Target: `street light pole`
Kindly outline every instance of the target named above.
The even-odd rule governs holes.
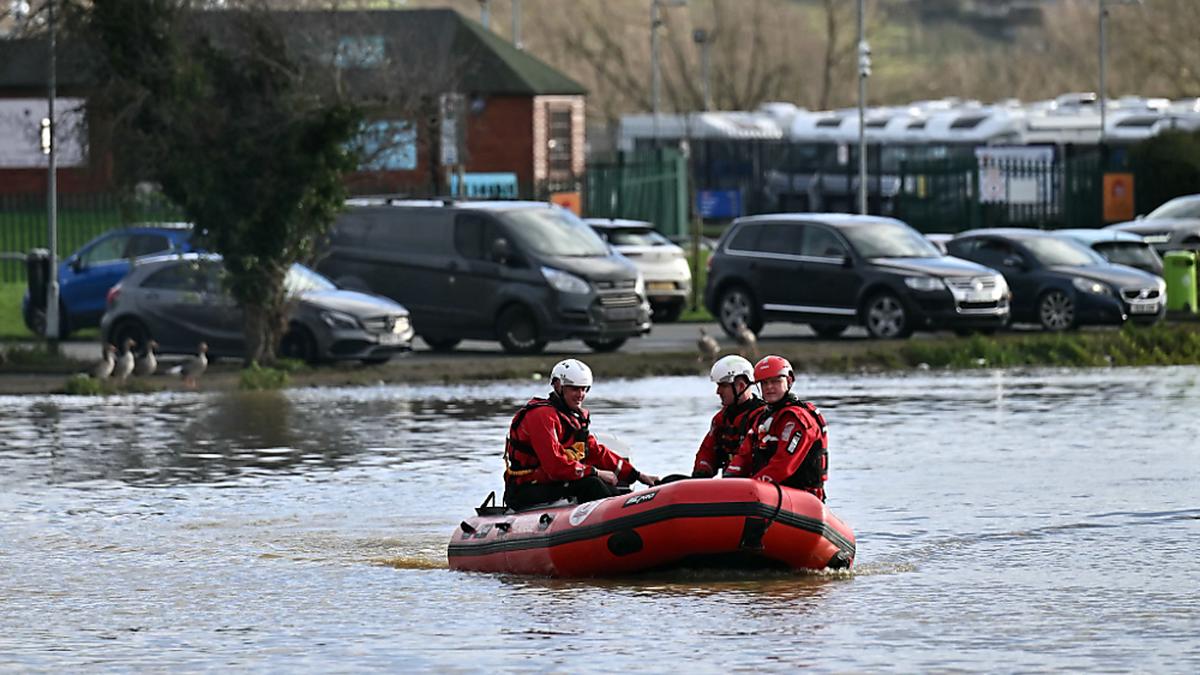
[[[1113,3],[1120,4],[1142,4],[1142,0],[1098,0],[1099,76],[1098,99],[1100,111],[1100,125],[1099,142],[1102,147],[1106,140],[1107,96],[1107,35],[1108,5]]]
[[[656,148],[659,144],[658,131],[660,105],[661,77],[659,62],[659,28],[662,24],[661,13],[661,6],[684,6],[688,0],[651,0],[651,61],[652,71],[651,94],[652,118],[654,141]]]
[[[707,30],[703,29],[697,29],[693,31],[693,41],[701,47],[701,66],[702,86],[703,106],[705,111],[710,111],[713,107],[710,84],[710,36]]]
[[[55,1],[51,0],[48,5],[49,68],[48,79],[48,141],[47,145],[48,163],[47,187],[48,197],[48,227],[49,261],[45,321],[45,334],[47,338],[49,351],[57,353],[59,333],[59,286],[57,264],[57,230],[56,141],[55,105],[56,91],[56,36]]]
[[[858,55],[859,66],[858,77],[859,82],[858,101],[858,112],[859,182],[858,199],[859,213],[864,215],[868,214],[867,171],[867,149],[865,133],[865,110],[867,94],[867,80],[871,72],[870,49],[865,36],[864,0],[858,0],[857,9]]]
[[[521,0],[512,0],[512,43],[518,49],[523,49],[523,45],[521,35]]]
[[[486,29],[490,29],[490,0],[478,0],[480,5],[481,15],[480,24]]]

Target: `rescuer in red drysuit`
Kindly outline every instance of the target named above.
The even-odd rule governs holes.
[[[711,478],[724,470],[736,453],[757,415],[765,404],[753,391],[754,367],[749,361],[738,355],[728,355],[716,361],[711,369],[710,378],[716,385],[716,392],[721,401],[722,407],[715,415],[696,455],[692,474],[692,478]]]

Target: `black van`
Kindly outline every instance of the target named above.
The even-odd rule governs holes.
[[[374,292],[394,299],[408,307],[416,331],[434,350],[450,350],[463,339],[498,340],[507,352],[539,353],[550,340],[579,338],[596,351],[616,350],[629,338],[650,332],[650,313],[641,276],[631,262],[611,250],[585,223],[565,209],[544,202],[365,199],[351,199],[333,226],[316,268],[344,288]]]
[[[766,321],[806,322],[822,337],[838,337],[850,324],[863,324],[874,338],[904,338],[919,328],[951,328],[962,331],[998,329],[1008,323],[1010,293],[1004,276],[982,265],[941,254],[930,242],[907,224],[891,218],[837,214],[794,213],[756,216],[739,219],[725,232],[710,259],[704,302],[726,332],[735,337],[742,326],[757,334]]]

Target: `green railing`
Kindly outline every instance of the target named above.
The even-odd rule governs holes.
[[[613,162],[589,162],[584,180],[583,211],[586,216],[609,218],[627,218],[651,222],[664,234],[670,236],[686,235],[688,231],[687,168],[683,155],[675,150],[664,149],[631,153],[619,153]]]
[[[896,216],[924,232],[954,232],[983,227],[1029,227],[1043,229],[1102,227],[1102,162],[1098,153],[1089,153],[1048,162],[1013,160],[994,168],[991,176],[981,175],[979,163],[974,157],[902,162],[901,167],[901,189],[896,199]]]
[[[94,237],[108,230],[136,222],[176,221],[181,219],[179,210],[163,199],[124,200],[111,193],[94,194],[63,194],[59,196],[57,208],[58,252],[60,258],[64,258]],[[33,248],[49,248],[47,197],[44,193],[0,194],[0,255],[0,282],[25,282],[25,266],[21,257]]]

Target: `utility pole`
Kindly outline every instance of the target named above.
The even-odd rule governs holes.
[[[858,78],[859,82],[858,101],[858,122],[859,172],[858,199],[859,213],[864,215],[868,213],[867,173],[867,148],[865,132],[865,110],[867,94],[867,79],[871,73],[870,49],[865,36],[865,15],[864,0],[858,0],[857,8],[858,58]]]
[[[45,334],[48,342],[48,352],[57,353],[59,334],[59,286],[57,264],[57,210],[55,114],[56,82],[56,32],[55,1],[51,0],[48,4],[49,68],[48,77],[48,140],[46,149],[48,162],[47,188],[48,196],[48,220],[49,262],[46,305]]]
[[[696,44],[700,46],[701,52],[701,64],[702,84],[703,106],[705,111],[709,111],[713,109],[713,105],[710,86],[710,50],[711,36],[707,30],[703,29],[697,29],[693,31],[693,39]]]
[[[521,0],[512,0],[512,43],[518,49],[523,49],[523,44],[521,36]]]

